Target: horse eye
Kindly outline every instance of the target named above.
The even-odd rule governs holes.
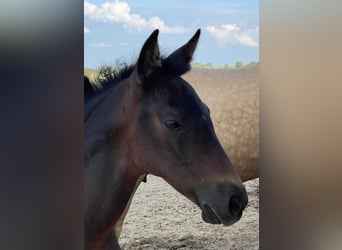
[[[181,129],[182,129],[182,127],[177,121],[173,120],[166,120],[165,122],[164,120],[164,125],[169,129],[173,131],[177,131]]]

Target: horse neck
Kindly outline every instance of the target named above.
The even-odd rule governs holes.
[[[85,123],[85,167],[86,217],[91,221],[93,217],[99,218],[98,225],[91,225],[94,231],[89,233],[89,235],[98,234],[104,234],[114,226],[124,211],[137,185],[139,178],[146,173],[139,168],[134,160],[131,144],[135,123],[131,118],[136,116],[137,110],[135,100],[132,96],[132,90],[129,85],[124,82],[108,92],[103,94],[107,95],[101,98],[93,111],[89,116]]]
[[[139,105],[138,90],[126,79],[115,87],[103,93],[90,104],[92,109],[85,122],[85,165],[90,164],[97,154],[104,154],[109,153],[117,156],[113,160],[116,164],[114,165],[122,165],[135,167],[140,164],[135,161],[136,149],[135,140]],[[104,159],[114,158],[107,155]],[[124,159],[128,160],[127,163]]]
[[[110,88],[96,96],[90,102],[86,104],[85,135],[85,159],[86,167],[88,161],[100,150],[102,150],[105,146],[108,151],[110,146],[114,150],[127,144],[125,140],[125,135],[127,135],[133,123],[128,121],[127,122],[129,116],[134,116],[134,103],[132,103],[132,92],[130,87],[126,80],[114,87]]]

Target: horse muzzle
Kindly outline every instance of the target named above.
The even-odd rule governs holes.
[[[198,204],[202,211],[202,217],[205,222],[213,224],[222,224],[226,226],[232,225],[240,219],[245,208],[248,202],[248,199],[246,191],[243,185],[239,185],[233,184],[227,181],[217,183],[207,183],[201,184],[194,188],[193,191],[197,198]]]

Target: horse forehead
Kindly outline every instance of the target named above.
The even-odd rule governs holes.
[[[179,98],[179,101],[185,101],[197,103],[202,101],[200,99],[193,88],[192,88],[190,84],[182,78],[178,76],[174,77],[172,77],[167,79],[164,86],[167,88],[168,92],[168,96],[171,98]]]
[[[165,98],[164,101],[168,105],[185,113],[192,113],[193,115],[197,114],[202,115],[206,115],[206,110],[205,105],[190,84],[180,77],[175,77],[173,78],[169,78],[166,82],[162,83],[164,88],[164,95],[161,96],[161,98]]]

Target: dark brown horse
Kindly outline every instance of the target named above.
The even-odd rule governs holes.
[[[147,174],[153,174],[163,178],[182,194],[187,197],[201,208],[203,220],[208,223],[230,225],[239,220],[247,203],[247,195],[240,178],[220,144],[215,134],[208,107],[204,104],[191,86],[180,76],[190,70],[190,63],[200,35],[200,30],[183,46],[164,59],[160,57],[157,39],[158,30],[154,30],[143,46],[136,64],[123,69],[118,73],[113,72],[101,81],[102,89],[91,90],[86,79],[85,114],[85,249],[120,249],[117,240],[118,234],[132,197],[137,187]],[[116,234],[114,228],[118,229]]]

